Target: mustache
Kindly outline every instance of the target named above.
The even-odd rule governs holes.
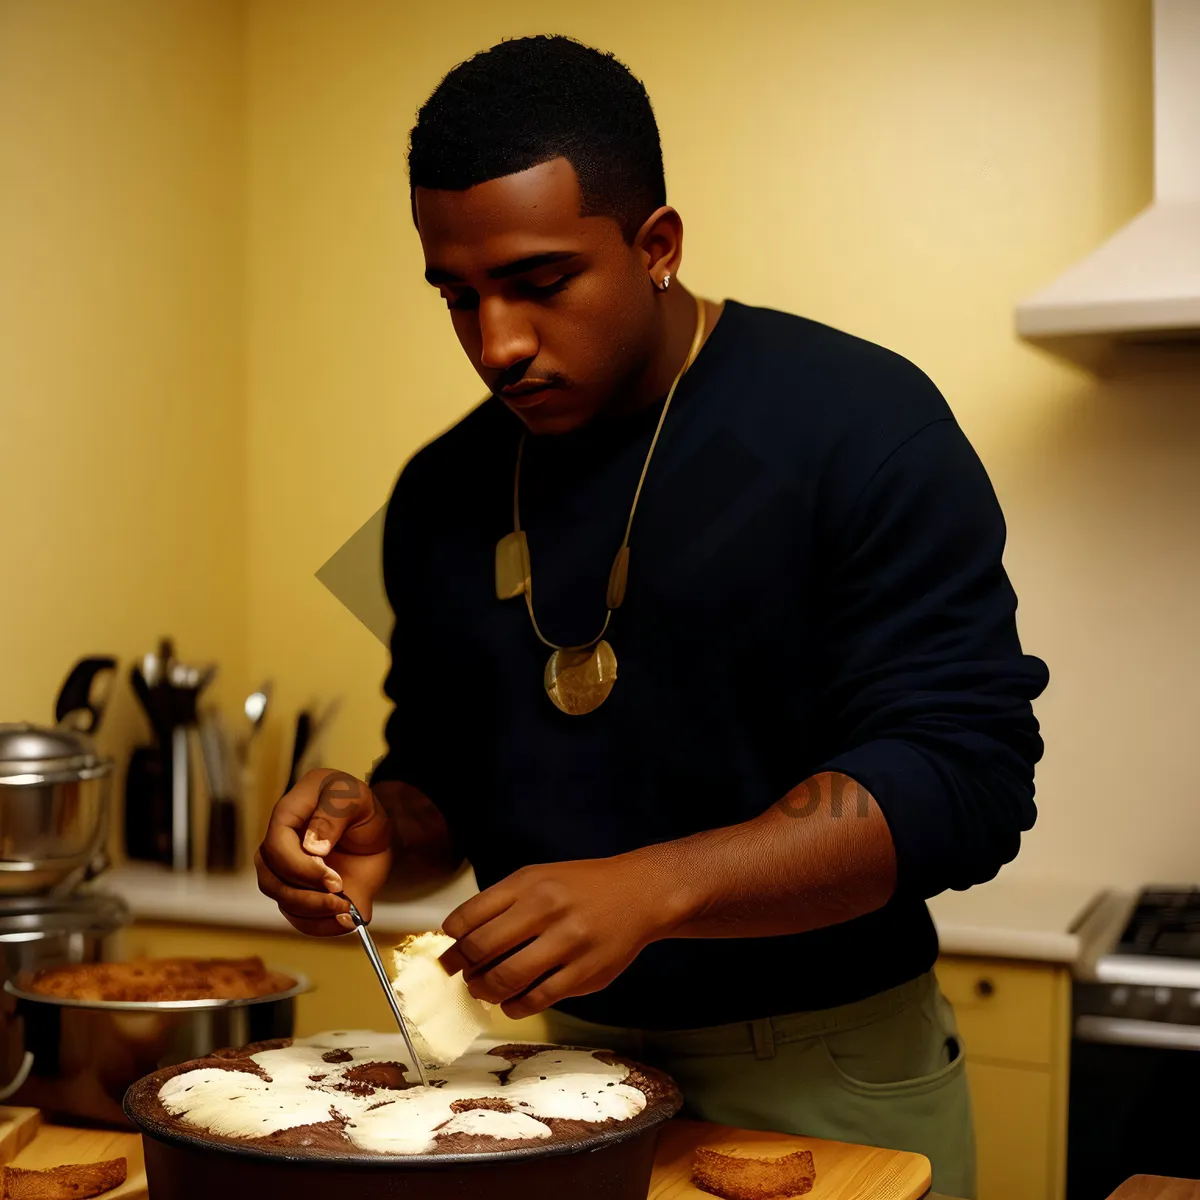
[[[491,384],[493,394],[499,394],[503,389],[523,382],[527,379],[548,386],[562,386],[566,382],[563,376],[556,372],[542,373],[532,369],[533,360],[524,360],[502,371]]]

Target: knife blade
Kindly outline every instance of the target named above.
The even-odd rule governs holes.
[[[422,1086],[430,1086],[428,1076],[423,1063],[415,1048],[404,1017],[401,1011],[377,949],[367,928],[367,923],[352,901],[343,893],[338,893],[350,906],[350,914],[374,970],[383,988],[393,1015],[398,1025],[410,1058],[416,1066]]]

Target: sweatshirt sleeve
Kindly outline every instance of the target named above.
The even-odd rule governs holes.
[[[1022,652],[1015,621],[1016,598],[1002,563],[1006,532],[1000,507],[984,468],[956,422],[950,417],[931,421],[903,441],[878,466],[830,536],[830,575],[826,589],[826,716],[833,745],[842,748],[818,768],[852,776],[875,797],[891,830],[898,861],[898,892],[928,898],[948,888],[963,889],[991,878],[1018,853],[1021,835],[1035,823],[1033,770],[1044,749],[1031,704],[1049,682],[1045,663]]]
[[[416,787],[428,796],[426,765],[435,751],[436,722],[430,719],[428,632],[420,610],[428,558],[421,535],[420,502],[415,476],[418,468],[414,459],[404,468],[393,490],[385,516],[382,551],[384,587],[395,619],[390,640],[391,660],[382,690],[392,706],[385,725],[386,754],[374,765],[369,782],[400,781]]]

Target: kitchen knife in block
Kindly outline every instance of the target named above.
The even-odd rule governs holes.
[[[286,791],[290,791],[298,781],[300,764],[306,751],[311,733],[311,714],[306,710],[302,710],[297,717],[290,768],[286,787]]]
[[[204,861],[208,872],[229,872],[237,869],[239,848],[239,817],[237,793],[228,741],[220,714],[216,709],[210,708],[201,713],[199,730],[207,783],[207,824]]]
[[[308,770],[320,766],[324,751],[324,740],[335,717],[340,709],[341,701],[339,697],[335,697],[319,716],[315,711],[315,706],[309,710],[309,722],[306,744],[294,767],[296,780],[302,777]]]
[[[171,862],[170,827],[170,766],[160,746],[143,746],[133,748],[126,774],[124,813],[124,837],[126,854],[129,859],[167,864]]]

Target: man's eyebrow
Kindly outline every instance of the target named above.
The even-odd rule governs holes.
[[[491,269],[487,273],[489,278],[499,280],[526,273],[542,267],[576,257],[577,251],[563,250],[531,255]],[[446,270],[431,266],[425,273],[425,279],[432,284],[451,284],[463,282],[461,278]]]

